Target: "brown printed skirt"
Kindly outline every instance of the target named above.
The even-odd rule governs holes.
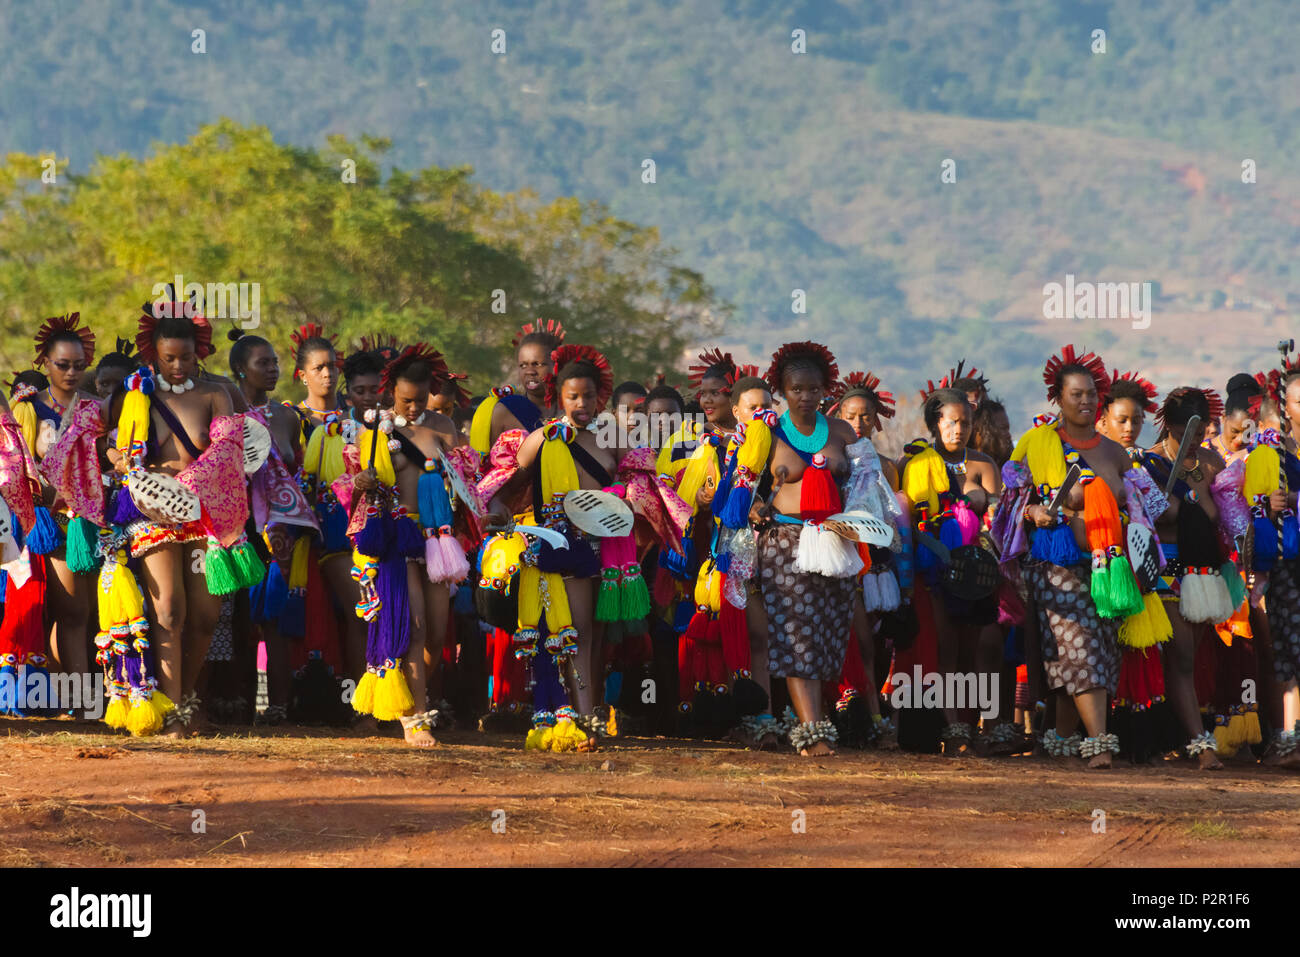
[[[768,622],[769,671],[775,677],[830,681],[841,677],[851,630],[856,578],[835,578],[793,571],[802,525],[774,524],[758,534],[758,578]]]
[[[1095,689],[1105,689],[1112,697],[1116,692],[1120,667],[1120,657],[1117,640],[1118,621],[1100,618],[1090,592],[1090,565],[1064,566],[1043,562],[1024,566],[1024,573],[1038,612],[1044,668],[1050,690],[1062,689],[1072,695]]]

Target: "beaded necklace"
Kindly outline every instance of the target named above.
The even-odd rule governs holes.
[[[816,413],[816,423],[812,435],[805,435],[796,428],[790,418],[789,409],[780,417],[780,426],[787,441],[794,449],[805,454],[812,454],[818,452],[825,447],[829,436],[829,423],[825,416],[820,411]]]

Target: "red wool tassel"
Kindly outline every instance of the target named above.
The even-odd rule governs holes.
[[[692,636],[690,628],[679,638],[678,658],[679,682],[679,700],[683,703],[688,703],[693,700],[694,692],[694,662],[698,640]]]
[[[320,572],[316,554],[312,554],[307,564],[307,577],[305,603],[305,634],[303,640],[291,642],[293,650],[291,664],[295,670],[304,666],[314,652],[319,652],[322,661],[338,675],[343,671],[342,651],[338,631],[337,619],[323,578]]]
[[[721,623],[718,617],[713,617],[709,623],[706,633],[706,639],[702,644],[705,656],[703,675],[696,676],[715,686],[724,683],[727,677],[722,643]]]
[[[865,668],[859,646],[857,633],[853,632],[850,637],[840,681],[836,691],[837,698],[847,690],[852,689],[862,693],[869,693]]]
[[[751,662],[749,641],[745,611],[737,608],[724,598],[719,615],[722,650],[725,665],[729,673],[749,670]]]
[[[805,520],[820,521],[842,510],[842,502],[839,491],[830,473],[825,455],[819,452],[813,455],[811,464],[804,472],[801,479],[800,500],[801,517]]]

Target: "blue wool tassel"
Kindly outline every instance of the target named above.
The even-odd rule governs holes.
[[[407,558],[421,557],[425,555],[424,537],[414,521],[408,517],[394,522],[394,542],[397,552]]]
[[[725,527],[734,529],[743,527],[748,524],[752,498],[752,489],[744,485],[732,486],[728,484],[725,501],[719,498],[723,491],[720,487],[715,495],[714,502],[714,512]]]
[[[124,486],[118,489],[114,496],[112,508],[111,524],[120,525],[128,525],[143,520],[144,516],[136,506],[128,489]]]
[[[684,555],[679,555],[674,551],[665,547],[660,549],[659,564],[677,579],[686,580],[692,577],[689,570],[694,563],[694,547],[693,540],[688,526],[688,533],[680,541]]]
[[[43,506],[36,506],[35,511],[35,521],[32,529],[28,535],[27,546],[31,553],[38,555],[46,555],[58,549],[63,543],[62,534],[47,508]]]
[[[342,507],[333,502],[323,502],[317,504],[315,508],[321,530],[323,541],[323,550],[326,554],[346,550],[350,548],[346,535],[348,517]]]
[[[674,632],[678,635],[683,634],[687,629],[695,611],[695,607],[692,600],[684,599],[678,602],[674,611],[673,628]]]
[[[715,566],[718,572],[726,575],[729,571],[731,552],[724,552],[716,556],[715,562]]]
[[[918,544],[916,548],[915,570],[926,576],[928,580],[932,579],[934,572],[939,568],[939,558],[930,548],[923,544]]]
[[[18,690],[18,671],[13,664],[7,663],[0,667],[0,715],[15,715],[17,710]]]
[[[1089,559],[1079,550],[1072,531],[1068,524],[1061,524],[1047,528],[1037,528],[1034,533],[1031,548],[1034,558],[1062,566],[1067,566],[1081,564]]]
[[[1276,529],[1266,516],[1258,515],[1253,518],[1253,525],[1255,538],[1254,549],[1254,570],[1261,572],[1271,571],[1278,557],[1278,535]]]
[[[473,592],[474,590],[467,578],[466,582],[460,584],[453,598],[453,609],[457,615],[473,615],[475,611]]]
[[[305,637],[306,630],[305,617],[305,589],[290,589],[287,594],[279,617],[278,630],[282,636],[297,638]]]
[[[620,700],[623,682],[623,673],[620,671],[611,671],[607,676],[605,684],[604,702],[612,706],[616,706]]]
[[[426,470],[418,477],[417,494],[420,525],[426,528],[440,528],[453,525],[453,514],[442,473],[438,471]]]
[[[1282,520],[1281,541],[1282,559],[1293,560],[1300,556],[1300,525],[1295,514],[1286,514]]]
[[[271,562],[265,577],[250,589],[250,602],[254,619],[258,621],[275,621],[280,617],[284,609],[288,591],[286,582],[277,562]]]
[[[963,544],[962,530],[959,523],[954,518],[950,517],[942,522],[939,532],[939,540],[950,549],[960,548]]]

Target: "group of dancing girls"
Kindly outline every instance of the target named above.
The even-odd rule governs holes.
[[[236,595],[267,648],[267,722],[282,722],[307,697],[375,722],[398,722],[409,745],[428,748],[449,717],[439,684],[454,650],[481,656],[483,727],[520,725],[527,749],[587,751],[614,728],[619,703],[670,700],[679,733],[730,736],[752,747],[824,757],[840,746],[912,747],[928,713],[942,753],[1078,755],[1093,767],[1183,753],[1208,770],[1252,748],[1270,762],[1300,765],[1300,541],[1295,488],[1300,487],[1300,367],[1285,356],[1281,369],[1232,377],[1225,404],[1211,388],[1177,387],[1158,406],[1151,383],[1067,346],[1043,372],[1052,412],[1013,443],[1005,409],[988,395],[986,378],[960,364],[920,393],[926,432],[890,461],[872,443],[896,408],[870,371],[843,374],[825,346],[801,341],[778,348],[764,373],[712,348],[690,368],[691,393],[615,381],[608,360],[594,347],[566,342],[558,322],[528,323],[515,339],[516,383],[492,389],[473,410],[463,380],[430,345],[374,340],[345,356],[320,326],[302,326],[289,343],[304,400],[278,403],[279,357],[271,341],[233,331],[226,377],[200,366],[214,351],[211,326],[190,303],[170,298],[143,306],[136,337],[95,362],[95,335],[76,313],[45,320],[35,338],[35,368],[15,376],[0,422],[0,569],[5,579],[0,668],[13,677],[103,671],[107,725],[139,735],[187,736],[210,726],[200,693],[218,688]],[[966,700],[896,708],[893,681],[917,667],[924,675],[1000,674],[1008,691],[991,719]],[[633,441],[636,416],[672,418],[672,433]],[[1136,444],[1149,413],[1159,434],[1148,450]],[[20,713],[25,703],[8,690],[0,708]]]

